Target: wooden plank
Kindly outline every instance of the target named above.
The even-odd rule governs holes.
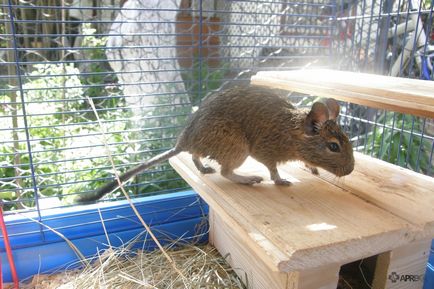
[[[332,264],[318,268],[303,271],[299,272],[298,281],[298,287],[294,288],[305,289],[336,289],[338,284],[340,266],[336,264]]]
[[[324,69],[307,69],[305,70],[281,71],[267,71],[259,72],[250,79],[252,84],[277,88],[324,97],[332,97],[338,100],[345,101],[376,108],[389,110],[432,118],[434,117],[434,82],[420,80],[400,78],[362,73],[340,71]]]
[[[221,198],[219,194],[212,189],[208,184],[201,179],[202,175],[198,173],[196,169],[191,166],[192,162],[184,163],[184,159],[191,160],[191,156],[187,154],[183,153],[170,159],[170,163],[177,171],[192,187],[196,192],[200,192],[201,197],[203,198],[214,212],[218,212],[219,216],[221,216],[229,226],[237,230],[237,235],[244,244],[245,246],[250,248],[250,251],[255,252],[255,256],[263,261],[270,271],[278,271],[278,265],[287,259],[287,255],[270,242],[253,226],[237,211],[225,211],[229,206],[224,198]]]
[[[379,255],[377,261],[376,269],[373,282],[373,289],[419,289],[423,288],[424,275],[426,271],[426,267],[431,245],[431,239],[427,240],[425,239],[410,244]]]
[[[257,252],[250,250],[240,238],[237,229],[227,223],[211,208],[209,213],[210,229],[210,243],[217,248],[221,255],[225,257],[228,262],[244,283],[251,289],[325,289],[336,289],[338,281],[340,266],[336,264],[332,264],[324,267],[307,270],[300,272],[278,272],[270,270],[257,255]]]
[[[419,238],[434,238],[434,178],[420,174],[374,158],[355,152],[355,169],[351,174],[340,179],[329,173],[320,169],[320,177],[339,187],[349,191],[357,196],[406,220],[419,228],[419,233],[414,237]]]
[[[248,284],[250,289],[265,289],[274,288],[279,289],[296,288],[298,273],[284,273],[271,270],[258,255],[257,252],[252,250],[247,246],[238,233],[239,229],[226,223],[223,218],[218,215],[211,207],[209,217],[210,227],[210,243],[217,248],[221,255],[225,257],[228,262],[243,282],[244,284]],[[293,285],[288,285],[290,280]]]
[[[226,213],[228,220],[235,220],[242,228],[241,235],[248,235],[244,240],[246,246],[263,248],[265,254],[279,270],[285,272],[312,269],[332,263],[342,264],[377,254],[407,243],[414,237],[409,223],[325,181],[315,177],[292,164],[284,165],[291,173],[293,185],[289,187],[275,186],[270,180],[256,186],[247,186],[236,184],[217,174],[201,175],[193,165],[190,154],[182,153],[170,160],[172,165],[213,208],[220,207],[220,211]],[[263,165],[250,159],[238,170],[246,174],[256,174],[268,179],[268,173]],[[214,168],[217,164],[211,164]]]

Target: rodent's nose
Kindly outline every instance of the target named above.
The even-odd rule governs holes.
[[[354,169],[354,161],[352,162],[348,165],[344,167],[342,176],[349,175]]]
[[[348,164],[339,168],[340,169],[335,170],[334,174],[339,177],[342,177],[350,174],[354,169],[354,162],[352,162]]]
[[[354,169],[354,165],[351,166],[347,168],[349,169],[345,170],[344,175],[349,175]]]

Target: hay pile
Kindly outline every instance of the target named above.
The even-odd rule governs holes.
[[[66,271],[62,273],[50,275],[35,275],[30,283],[22,284],[21,288],[50,289],[54,288],[61,289],[102,288],[106,289],[113,288],[174,288],[245,288],[241,281],[222,256],[211,245],[196,246],[188,245],[178,249],[170,249],[166,251],[174,261],[177,267],[185,277],[183,279],[168,262],[160,250],[149,252],[139,250],[133,253],[123,249],[107,250],[103,253],[89,266],[81,270]]]

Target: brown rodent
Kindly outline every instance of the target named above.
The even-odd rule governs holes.
[[[215,172],[213,168],[203,165],[200,158],[208,157],[218,162],[221,166],[221,175],[235,182],[243,184],[252,184],[261,182],[263,178],[256,176],[242,176],[234,173],[234,169],[238,168],[249,155],[266,166],[270,173],[271,179],[278,185],[289,185],[290,182],[280,177],[276,165],[291,160],[299,160],[305,163],[315,175],[318,171],[316,167],[320,167],[338,176],[343,176],[351,173],[354,167],[353,150],[348,138],[335,120],[339,113],[339,104],[333,99],[327,99],[323,102],[315,102],[310,110],[306,109],[296,109],[286,100],[278,95],[272,90],[256,86],[243,86],[228,89],[214,94],[203,101],[200,107],[190,118],[177,140],[175,147],[154,157],[120,176],[120,180],[123,182],[153,165],[168,159],[183,151],[191,153],[195,165],[199,171],[205,174]],[[118,187],[118,182],[115,180],[102,187],[94,193],[78,196],[76,202],[88,202],[96,200]]]

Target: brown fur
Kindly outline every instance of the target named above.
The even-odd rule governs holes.
[[[200,109],[193,115],[179,138],[177,146],[180,150],[189,152],[198,157],[208,157],[215,160],[222,165],[222,169],[232,170],[240,166],[249,155],[265,165],[271,170],[274,170],[276,165],[291,160],[300,160],[312,167],[321,167],[339,176],[347,175],[353,170],[354,162],[351,143],[335,121],[326,119],[318,132],[311,135],[305,134],[305,123],[309,110],[296,109],[288,102],[269,89],[254,86],[233,88],[227,91],[220,92],[204,101]],[[338,140],[342,149],[340,153],[331,152],[325,144],[332,139]],[[333,100],[333,106],[338,104]],[[339,110],[339,106],[332,108]],[[338,115],[339,111],[334,116]]]
[[[335,100],[329,98],[323,103],[316,102],[311,110],[297,109],[270,89],[253,86],[233,88],[217,93],[203,101],[200,108],[191,116],[186,126],[178,138],[177,144],[170,154],[157,160],[161,161],[182,151],[187,151],[193,155],[193,160],[197,168],[203,173],[213,173],[213,169],[202,165],[200,158],[208,157],[217,161],[221,166],[221,174],[234,181],[245,184],[251,184],[259,182],[263,179],[255,176],[246,177],[237,175],[232,171],[239,167],[249,155],[265,165],[270,171],[271,178],[279,185],[289,185],[290,183],[279,176],[276,165],[292,160],[302,160],[315,174],[319,173],[315,167],[320,167],[338,176],[343,176],[348,174],[353,170],[354,162],[352,147],[348,139],[334,119],[339,115],[339,106]],[[134,169],[124,175],[130,176],[144,170],[153,164],[146,162],[141,165],[140,170]],[[331,142],[336,142],[339,146],[340,152],[332,152],[327,145]],[[94,200],[109,192],[99,190],[98,195],[86,200]],[[118,185],[108,186],[111,190]]]

